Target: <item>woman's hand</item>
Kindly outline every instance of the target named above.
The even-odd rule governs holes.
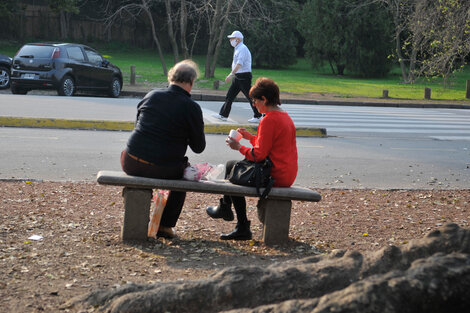
[[[228,136],[226,140],[226,143],[231,149],[239,151],[241,147],[241,144],[237,141],[232,138],[233,137]]]
[[[247,140],[251,140],[254,136],[248,131],[244,128],[238,128],[237,131],[241,134],[243,138]]]

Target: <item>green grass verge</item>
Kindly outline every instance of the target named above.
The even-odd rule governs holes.
[[[398,68],[394,69],[386,78],[376,79],[367,79],[348,76],[339,77],[331,74],[328,68],[313,70],[305,59],[299,59],[297,63],[289,68],[277,70],[267,69],[253,69],[254,79],[263,76],[271,78],[279,84],[281,91],[297,94],[316,93],[327,93],[343,98],[361,97],[380,98],[384,89],[388,90],[390,98],[403,99],[424,99],[424,88],[429,87],[432,91],[431,99],[446,100],[465,100],[466,80],[470,80],[470,67],[466,66],[462,72],[457,73],[447,86],[444,86],[441,79],[427,80],[423,79],[413,84],[407,84],[401,83],[401,77]],[[158,87],[166,84],[166,78],[163,74],[161,63],[157,51],[137,49],[127,46],[102,46],[90,44],[108,58],[111,62],[120,67],[123,72],[125,83],[130,81],[130,66],[136,65],[137,83]],[[215,72],[215,77],[208,79],[203,77],[205,56],[197,56],[193,58],[200,65],[201,77],[196,83],[196,88],[212,88],[214,80],[224,80],[226,75],[230,72],[229,68],[218,67]],[[0,44],[0,53],[13,56],[22,44]],[[174,64],[172,55],[165,55],[165,61],[168,69]],[[220,89],[224,90],[228,88],[228,84],[221,84]]]

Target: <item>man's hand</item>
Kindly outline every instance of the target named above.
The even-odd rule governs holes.
[[[234,75],[231,73],[226,77],[225,82],[228,83],[232,80],[232,79]]]

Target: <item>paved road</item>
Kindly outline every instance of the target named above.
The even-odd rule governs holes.
[[[385,134],[406,134],[409,136],[424,136],[437,139],[453,139],[470,140],[470,110],[440,109],[391,108],[371,107],[353,107],[323,106],[315,107],[314,111],[306,110],[304,105],[293,105],[288,107],[288,112],[298,126],[312,125],[316,125],[327,128],[330,133],[338,134],[339,133],[347,134],[354,133],[370,133],[382,136]]]
[[[327,128],[329,138],[298,138],[300,169],[297,183],[305,186],[346,188],[468,188],[470,184],[470,121],[469,110],[352,107],[327,106],[283,105],[293,118],[296,124]],[[0,128],[1,159],[0,178],[24,178],[54,180],[92,180],[99,169],[119,170],[118,156],[128,136],[128,132],[83,131],[7,128]],[[84,97],[67,98],[59,97],[0,95],[0,116],[62,117],[85,118],[105,118],[113,120],[133,120],[138,99],[115,99]],[[193,162],[223,163],[229,159],[239,159],[238,153],[228,150],[224,143],[224,136],[208,134],[208,147],[202,155],[188,154]],[[247,103],[235,103],[231,118],[237,123],[245,123],[252,113]],[[211,114],[218,111],[221,102],[201,102],[206,120],[211,123]],[[17,99],[25,99],[24,104]]]
[[[431,188],[469,188],[470,181],[469,141],[438,141],[430,139],[408,139],[389,137],[336,137],[320,138],[298,138],[299,172],[296,184],[320,188],[377,188],[381,189],[402,188],[426,189]],[[0,128],[0,158],[2,162],[0,169],[0,179],[76,180],[94,180],[97,171],[104,169],[111,170],[120,170],[119,161],[119,153],[124,148],[129,132],[89,131],[16,128]],[[228,149],[224,142],[225,137],[221,135],[207,135],[207,149],[201,154],[188,153],[191,163],[208,162],[215,164],[225,163],[228,159],[241,159],[239,153]]]
[[[297,126],[305,126],[326,128],[329,135],[349,135],[353,133],[364,135],[368,134],[377,135],[411,136],[433,138],[443,140],[470,140],[470,110],[454,109],[393,108],[348,106],[329,106],[284,104],[283,106],[289,113]],[[135,117],[135,109],[139,99],[133,98],[127,98],[111,99],[103,97],[75,97],[69,98],[63,97],[34,95],[20,96],[8,94],[0,94],[0,116],[19,117],[62,118],[97,120],[108,120],[133,121]],[[252,113],[248,103],[234,103],[232,112],[228,123],[235,123],[246,124]],[[211,115],[217,113],[222,104],[221,102],[200,101],[206,123],[222,123]]]

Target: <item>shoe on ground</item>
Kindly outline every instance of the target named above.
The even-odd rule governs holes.
[[[230,233],[226,234],[222,234],[220,237],[221,240],[251,240],[252,238],[252,234],[250,230],[250,221],[245,222],[247,223],[241,224],[237,223],[237,225],[234,230]]]
[[[159,237],[167,238],[168,239],[172,239],[176,237],[176,233],[172,227],[170,227],[160,226],[156,236]]]
[[[231,205],[224,203],[223,198],[219,200],[219,205],[217,206],[209,206],[206,210],[206,212],[210,217],[215,219],[220,218],[224,219],[226,221],[232,221],[234,220],[234,216],[231,207]]]
[[[219,114],[213,114],[212,116],[222,121],[227,121],[227,117],[225,117]]]
[[[254,117],[248,120],[249,123],[259,123],[261,121],[262,117],[260,117],[256,118],[258,117]]]

